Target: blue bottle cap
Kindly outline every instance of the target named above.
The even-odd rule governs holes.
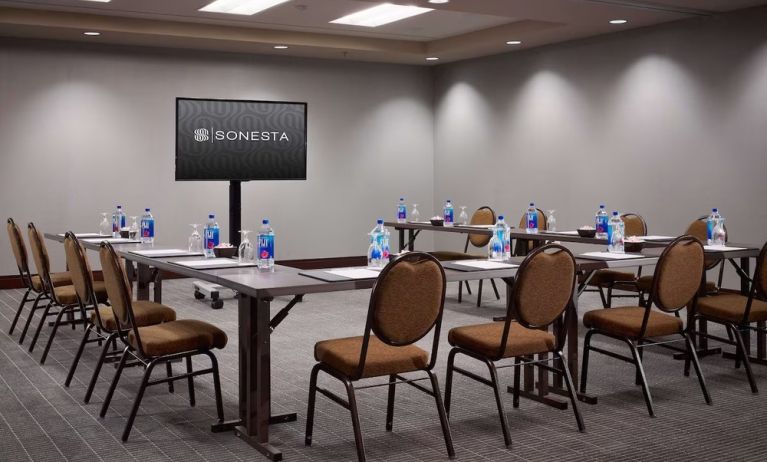
[[[150,212],[150,208],[145,208],[145,212]]]
[[[503,215],[499,215],[498,218],[498,220],[504,220],[504,216]]]
[[[604,207],[605,209],[605,204],[600,204],[600,206],[599,207],[603,209]]]
[[[404,197],[400,197],[400,201],[404,201],[406,199]]]
[[[718,212],[718,208],[714,208],[713,207],[712,212],[716,213]]]
[[[377,219],[377,224],[383,224],[384,222],[384,220],[382,219]]]
[[[451,199],[447,199],[448,204],[450,201],[451,203]]]
[[[618,211],[613,211],[613,216],[617,216],[619,213]]]
[[[209,214],[209,219],[214,219],[215,217],[215,215],[213,214]]]
[[[265,224],[269,224],[269,219],[265,218],[262,220],[262,224],[267,225]]]
[[[121,205],[117,205],[117,208],[120,209],[123,207]]]
[[[534,203],[532,201],[530,204],[530,207],[534,207]]]

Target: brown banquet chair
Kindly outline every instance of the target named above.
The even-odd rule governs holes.
[[[636,371],[636,382],[641,385],[649,416],[655,416],[654,408],[642,361],[644,348],[683,340],[686,344],[685,376],[689,373],[690,360],[694,366],[704,398],[708,405],[711,401],[691,337],[691,324],[686,328],[678,312],[686,307],[689,312],[695,313],[697,298],[704,271],[704,253],[702,243],[693,236],[685,235],[676,239],[664,249],[656,266],[649,297],[643,305],[608,308],[589,311],[583,316],[583,323],[588,329],[584,342],[580,391],[586,393],[590,351],[597,352],[633,364]],[[629,357],[591,345],[591,339],[596,334],[625,342],[633,355]],[[659,309],[652,309],[653,305]]]
[[[73,325],[86,322],[87,317],[86,310],[78,304],[76,291],[74,285],[55,285],[50,270],[50,259],[42,234],[33,223],[28,223],[28,235],[35,263],[42,285],[49,298],[49,302],[45,307],[34,335],[29,347],[29,353],[33,351],[40,334],[49,316],[56,316],[40,361],[44,365],[56,334],[60,325]],[[96,281],[94,285],[94,291],[98,300],[102,302],[106,302],[106,290],[103,281]],[[78,310],[82,316],[81,320],[74,319],[74,314]],[[65,321],[61,318],[67,313],[69,319]],[[50,311],[53,306],[58,308],[57,312]]]
[[[519,366],[535,365],[561,375],[566,383],[579,430],[584,431],[585,427],[578,407],[572,378],[562,352],[565,342],[566,329],[560,327],[556,335],[549,332],[547,328],[556,322],[563,322],[566,326],[568,316],[575,316],[573,301],[576,265],[572,252],[555,243],[533,249],[518,269],[504,321],[457,327],[450,330],[448,340],[453,347],[448,358],[445,398],[445,406],[449,414],[454,372],[458,373],[493,388],[506,446],[511,446],[511,438],[500,390],[497,369],[515,367],[513,405],[516,409],[519,404],[520,378]],[[484,363],[490,374],[489,380],[463,368],[455,366],[455,358],[459,353]],[[513,358],[515,363],[498,366],[494,363]],[[535,354],[547,354],[547,359],[533,360]],[[559,367],[547,365],[547,361],[558,361]],[[548,359],[548,353],[553,353],[553,358]]]
[[[366,325],[362,336],[321,341],[315,345],[314,354],[317,361],[311,372],[305,443],[309,447],[312,442],[316,393],[319,392],[350,411],[354,430],[358,460],[366,460],[356,401],[354,382],[375,377],[388,377],[388,382],[364,386],[364,388],[388,386],[388,398],[386,424],[387,432],[392,430],[396,384],[406,383],[431,396],[435,399],[448,454],[451,458],[455,455],[447,417],[436,376],[432,371],[437,357],[446,286],[444,270],[436,258],[423,252],[411,252],[388,264],[379,275],[371,295]],[[321,371],[341,381],[346,388],[346,399],[318,386],[317,379]],[[431,354],[413,344],[433,331]],[[403,373],[424,372],[429,377],[417,378],[404,378]],[[428,378],[431,383],[431,390],[417,382]]]
[[[105,416],[124,368],[129,357],[145,368],[144,374],[136,397],[122,436],[122,441],[127,441],[147,386],[173,382],[177,380],[187,379],[189,388],[190,404],[194,406],[194,377],[209,373],[213,375],[214,391],[219,422],[223,422],[224,417],[217,357],[210,351],[215,348],[222,349],[226,346],[228,339],[226,333],[211,324],[197,320],[178,320],[147,326],[139,326],[131,297],[130,285],[125,270],[112,246],[107,242],[102,242],[99,254],[105,281],[114,316],[119,338],[127,340],[113,379],[100,412],[101,418]],[[187,372],[180,375],[149,381],[155,365],[186,359]],[[192,356],[206,355],[211,362],[211,368],[200,370],[192,370]]]
[[[37,310],[40,302],[50,300],[43,285],[40,275],[30,273],[28,255],[20,228],[11,217],[7,219],[7,230],[13,253],[16,262],[20,277],[26,290],[22,298],[9,330],[11,336],[19,320],[24,307],[28,301],[34,300],[30,313],[27,319],[19,340],[20,345],[23,342],[34,314]],[[71,281],[69,274],[65,272],[61,273],[50,273],[50,281],[55,286],[70,285]]]
[[[484,249],[488,244],[492,236],[484,234],[468,234],[466,240],[463,252],[447,251],[440,251],[428,252],[440,261],[451,261],[475,259],[483,259],[487,258],[487,253],[475,254],[469,253],[469,244],[474,248]],[[492,208],[488,206],[481,206],[473,214],[469,223],[471,225],[494,225],[496,222],[496,215]],[[463,285],[465,284],[468,293],[471,295],[471,289],[468,281],[459,282],[458,302],[461,303],[463,294]],[[483,288],[483,280],[479,280],[478,284],[479,286],[477,296],[477,307],[481,306],[481,300]],[[497,300],[501,298],[494,280],[490,279],[491,284]]]
[[[66,258],[77,297],[77,302],[82,311],[88,308],[93,308],[90,319],[65,381],[65,386],[69,387],[83,352],[86,344],[97,342],[103,343],[101,353],[94,369],[83,401],[88,404],[101,370],[107,356],[122,352],[116,348],[118,334],[117,321],[110,306],[100,305],[94,287],[95,283],[86,253],[73,232],[67,232],[65,238],[64,245]],[[176,314],[174,310],[164,305],[150,301],[133,301],[133,307],[136,324],[140,327],[158,324],[176,320]]]
[[[723,325],[727,329],[728,339],[706,333],[696,331],[696,335],[707,337],[736,347],[736,368],[743,362],[751,389],[753,393],[758,393],[758,388],[752,370],[743,334],[752,330],[758,332],[767,332],[763,327],[756,326],[752,324],[767,321],[767,243],[760,251],[750,291],[747,296],[741,295],[739,291],[722,289],[716,294],[700,298],[698,304],[697,317]]]

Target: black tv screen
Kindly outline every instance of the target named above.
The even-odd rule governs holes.
[[[306,127],[307,103],[259,101],[224,100],[176,98],[176,180],[306,180]]]

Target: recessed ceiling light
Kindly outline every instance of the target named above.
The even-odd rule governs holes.
[[[513,40],[511,41],[507,41],[506,44],[509,45],[518,45],[522,44],[522,41],[517,40]]]
[[[426,61],[436,61],[440,59],[437,57],[428,57],[427,56]]]
[[[337,19],[330,21],[330,23],[369,27],[376,27],[432,11],[434,9],[413,6],[397,5],[389,3],[385,3],[359,11]]]
[[[626,24],[628,21],[624,19],[613,19],[615,20],[610,20],[609,23],[612,24],[617,25]]]
[[[429,3],[436,4],[444,4],[449,2],[449,0],[428,0]]]
[[[287,49],[290,48],[286,45],[276,45],[272,48],[281,50],[285,49]]]
[[[100,32],[92,31],[87,31],[82,33],[84,34],[82,35],[91,36],[100,36],[101,34]]]
[[[253,15],[267,9],[290,0],[216,0],[199,9],[198,11],[207,12],[232,14],[243,15]]]

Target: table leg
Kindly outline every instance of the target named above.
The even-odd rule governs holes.
[[[148,265],[141,263],[137,263],[137,275],[136,279],[137,285],[137,289],[136,294],[137,300],[149,300],[149,284],[151,280],[151,271]]]
[[[405,243],[406,245],[405,238],[405,231],[402,227],[397,230],[398,232],[399,248],[399,252],[401,252],[406,249],[405,248]]]
[[[415,236],[415,230],[413,229],[408,229],[408,242],[407,246],[409,251],[413,251],[415,250],[414,246]]]

